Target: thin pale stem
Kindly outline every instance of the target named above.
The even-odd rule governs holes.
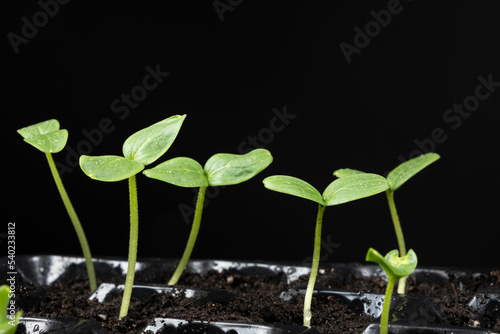
[[[130,231],[129,244],[128,265],[125,285],[123,294],[121,307],[119,317],[120,320],[127,315],[131,297],[134,282],[136,261],[137,259],[138,235],[138,226],[139,222],[138,211],[138,201],[136,181],[135,175],[129,178],[130,213]]]
[[[386,192],[388,200],[390,211],[396,234],[399,248],[399,256],[402,257],[406,255],[406,249],[405,242],[398,214],[396,208],[394,200],[394,191],[388,189]],[[398,288],[398,294],[405,294],[406,277],[399,279]]]
[[[311,310],[312,297],[316,280],[318,270],[319,266],[321,246],[321,237],[322,223],[324,211],[326,207],[320,204],[318,210],[315,232],[314,248],[313,255],[311,270],[304,301],[304,307],[303,322],[304,326],[310,328],[311,326],[312,313]]]
[[[207,186],[203,186],[199,188],[199,189],[193,222],[191,230],[186,247],[180,262],[175,271],[173,275],[167,285],[175,285],[178,281],[184,270],[189,260],[195,244],[200,226],[201,219],[205,196]]]
[[[66,191],[56,167],[53,159],[51,153],[46,153],[46,155],[49,165],[52,174],[58,190],[69,216],[75,230],[81,246],[85,260],[86,264],[87,271],[89,279],[89,283],[91,291],[93,291],[97,288],[95,272],[91,254],[87,239],[79,219]]]
[[[381,316],[380,329],[380,334],[388,334],[388,325],[390,310],[390,305],[392,297],[392,295],[395,283],[398,280],[391,278],[389,278],[384,299],[383,308]]]

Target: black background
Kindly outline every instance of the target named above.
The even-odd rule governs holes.
[[[174,114],[188,114],[174,145],[158,162],[178,156],[189,156],[203,164],[215,152],[238,153],[238,149],[252,135],[273,154],[274,162],[255,178],[240,185],[210,189],[193,258],[306,261],[311,255],[317,204],[265,189],[261,182],[268,175],[285,174],[303,178],[322,192],[333,179],[332,171],[347,167],[383,174],[420,151],[436,151],[442,157],[397,191],[395,197],[408,247],[415,249],[422,265],[479,266],[499,266],[498,176],[499,160],[497,156],[500,86],[493,90],[466,119],[446,111],[475,95],[481,77],[500,83],[499,21],[496,6],[460,1],[441,4],[402,0],[386,26],[371,32],[372,37],[348,62],[339,45],[343,42],[355,46],[356,29],[376,29],[373,16],[397,1],[270,2],[218,1],[158,1],[117,5],[71,1],[52,8],[44,23],[42,2],[12,1],[4,3],[4,81],[3,114],[8,117],[3,134],[4,215],[3,223],[16,222],[17,254],[81,254],[79,244],[51,177],[44,155],[23,142],[16,129],[55,117],[70,134],[67,148],[53,158],[73,170],[63,173],[63,181],[84,226],[94,256],[127,256],[129,219],[127,182],[105,183],[91,180],[72,164],[80,154],[100,155],[121,153],[122,144],[130,134]],[[385,253],[397,245],[385,197],[381,195],[326,209],[323,231],[323,260],[332,262],[363,261],[369,246]],[[193,207],[196,192],[149,179],[138,175],[140,219],[139,257],[180,257],[191,226],[179,209],[181,205]],[[170,74],[128,113],[115,112],[112,103],[141,86],[149,67]],[[22,36],[26,21],[33,22],[40,19],[37,33],[14,47],[11,36]],[[109,119],[113,130],[99,137],[96,132],[102,119]],[[273,121],[276,112],[289,114],[288,124]],[[84,131],[96,134],[90,146]],[[438,140],[432,138],[432,132],[442,132]],[[279,131],[270,131],[271,123],[279,126]]]

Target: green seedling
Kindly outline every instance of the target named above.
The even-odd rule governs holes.
[[[2,285],[0,288],[0,334],[12,334],[16,332],[18,325],[20,319],[22,315],[22,311],[14,312],[15,303],[14,305],[10,299],[14,296],[11,293],[10,288],[6,285]]]
[[[80,166],[83,172],[92,179],[107,182],[113,182],[128,179],[129,189],[130,213],[130,232],[128,262],[128,267],[119,318],[120,320],[127,315],[134,281],[137,254],[139,221],[138,220],[138,204],[136,178],[136,174],[143,170],[145,166],[154,162],[164,154],[169,148],[175,139],[186,116],[182,116],[176,115],[154,124],[131,135],[123,144],[123,156],[108,155],[102,156],[90,156],[82,155],[80,158]]]
[[[311,320],[312,316],[311,309],[312,296],[319,266],[321,243],[321,235],[323,215],[326,207],[345,203],[377,194],[389,188],[385,178],[379,175],[363,173],[353,175],[340,178],[333,181],[321,195],[318,190],[308,183],[300,179],[294,177],[282,175],[277,175],[266,178],[263,182],[265,187],[271,190],[303,198],[318,203],[318,210],[316,222],[313,257],[310,276],[307,287],[304,304],[304,313],[303,320],[304,326],[310,327]]]
[[[175,271],[168,284],[173,285],[177,283],[188,262],[195,244],[199,230],[201,220],[206,188],[209,186],[223,186],[239,184],[253,177],[262,171],[272,162],[273,158],[269,151],[262,149],[256,149],[244,155],[226,154],[216,154],[210,157],[203,168],[196,160],[185,157],[180,157],[169,160],[153,168],[142,172],[147,176],[151,178],[156,179],[181,187],[194,187],[199,188],[194,217],[193,222],[187,244],[180,262]]]
[[[51,172],[60,195],[75,230],[81,246],[85,260],[89,279],[90,291],[94,291],[97,287],[94,267],[90,250],[87,239],[79,219],[66,191],[56,167],[51,153],[58,153],[65,147],[68,137],[68,131],[64,129],[59,129],[60,126],[58,120],[52,119],[17,130],[18,133],[23,137],[25,141],[41,151],[45,153]]]
[[[418,262],[417,257],[414,251],[410,249],[405,256],[400,257],[398,250],[392,250],[384,257],[374,249],[370,248],[367,253],[366,257],[366,261],[374,262],[380,265],[387,275],[388,279],[384,300],[380,323],[380,334],[388,334],[388,325],[390,306],[392,296],[395,282],[410,275],[416,267]]]
[[[387,180],[389,187],[386,191],[389,207],[397,239],[399,249],[399,253],[402,257],[406,255],[406,248],[405,241],[399,218],[394,201],[394,192],[407,181],[423,169],[440,158],[439,154],[433,153],[427,153],[402,163],[392,170],[387,176]],[[363,173],[362,171],[351,169],[341,169],[334,172],[334,176],[341,177]],[[398,294],[405,294],[406,280],[404,276],[398,284]]]

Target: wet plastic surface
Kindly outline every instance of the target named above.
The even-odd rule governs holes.
[[[391,304],[391,314],[390,333],[452,333],[491,334],[500,332],[478,328],[449,326],[442,311],[431,298],[424,296],[396,297]],[[143,331],[156,330],[160,333],[193,333],[200,332],[219,333],[301,333],[307,329],[302,326],[242,323],[238,322],[212,322],[208,325],[202,321],[189,323],[176,319],[159,319],[152,319],[149,327]],[[84,260],[80,258],[55,256],[17,256],[16,261],[19,282],[47,285],[67,275],[85,274]],[[263,275],[284,275],[287,282],[297,281],[300,276],[309,274],[310,269],[306,267],[268,263],[207,260],[193,261],[188,264],[187,271],[203,274],[210,270],[236,269],[244,273]],[[159,282],[165,285],[165,275],[175,264],[177,260],[159,259],[139,260],[136,266],[136,278],[151,285],[135,285],[133,293],[136,298],[146,297],[152,293],[172,292],[179,294],[180,290],[170,287],[160,286]],[[19,333],[24,327],[27,333],[87,333],[106,334],[105,330],[96,322],[76,319],[56,319],[22,318]],[[314,292],[317,297],[333,297],[347,304],[351,309],[376,317],[380,316],[384,296],[380,294],[360,291],[334,290],[320,288]],[[127,266],[127,261],[103,259],[95,259],[96,273],[111,283],[102,284],[91,297],[103,302],[110,296],[121,294]],[[500,319],[500,286],[489,286],[477,292],[469,304],[475,311],[474,316],[480,327],[489,327]],[[320,276],[316,286],[321,287],[323,282],[334,277],[341,277],[354,274],[369,277],[386,277],[378,266],[350,263],[333,265],[335,269]],[[434,282],[442,284],[449,282],[450,276],[459,277],[467,273],[463,270],[452,269],[418,268],[413,275],[415,280],[422,282]],[[235,293],[226,291],[206,290],[183,290],[189,296],[203,296],[201,302],[213,301],[225,303],[235,297]],[[305,289],[295,289],[282,292],[281,298],[285,299],[296,293],[305,293]],[[376,321],[363,332],[369,334],[379,333],[379,327]],[[8,272],[4,267],[8,261],[1,261],[0,272]],[[307,332],[318,333],[314,328]]]
[[[139,299],[144,299],[152,294],[159,293],[170,293],[174,296],[182,294],[189,298],[208,295],[211,291],[204,290],[182,289],[182,290],[172,287],[145,285],[134,285],[133,288],[132,296]],[[91,300],[95,299],[99,302],[105,302],[111,300],[116,296],[120,296],[123,294],[124,286],[123,284],[101,283],[89,298]]]
[[[283,325],[277,324],[264,324],[237,322],[212,322],[208,324],[201,322],[187,322],[182,320],[165,318],[157,318],[145,329],[146,333],[148,330],[158,334],[203,333],[224,334],[222,333],[233,334],[266,334],[270,333],[277,334],[284,334],[288,333],[292,334],[296,333],[313,334],[319,333],[316,329],[312,328],[308,330],[306,327],[300,326]]]
[[[85,266],[74,267],[76,265],[83,264],[85,259],[77,257],[53,256],[48,255],[44,256],[16,256],[18,279],[27,282],[38,284],[48,285],[67,274],[74,275],[77,269],[84,274]],[[285,275],[288,282],[296,281],[300,276],[309,274],[311,268],[298,266],[256,262],[245,262],[218,260],[190,260],[186,268],[187,272],[203,274],[211,270],[221,272],[228,269],[235,269],[243,273],[248,272],[261,275]],[[157,283],[166,280],[165,274],[171,271],[178,261],[178,259],[149,258],[136,262],[136,280],[153,283]],[[99,277],[111,283],[122,283],[127,270],[127,261],[112,259],[93,259],[96,272],[99,272]],[[0,263],[0,268],[7,265],[6,261]]]
[[[92,334],[107,334],[107,331],[98,323],[92,320],[84,320],[68,318],[56,318],[52,319],[23,317],[19,324],[18,329],[16,333],[38,334],[47,333],[55,333]]]
[[[400,333],[411,334],[475,334],[495,334],[499,332],[493,331],[489,331],[482,329],[466,327],[446,326],[421,325],[417,326],[413,325],[409,325],[391,324],[389,327],[389,334],[396,334]],[[371,324],[364,330],[362,334],[380,334],[380,326],[377,324]]]
[[[481,327],[491,327],[500,317],[500,287],[496,286],[489,286],[479,290],[469,304],[476,312],[473,316],[479,322]]]

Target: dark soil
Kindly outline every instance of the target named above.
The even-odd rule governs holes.
[[[480,274],[470,272],[463,276],[457,277],[452,273],[448,273],[450,279],[444,284],[440,284],[443,282],[430,283],[425,279],[423,280],[416,275],[410,275],[407,280],[407,293],[409,296],[418,295],[431,297],[442,310],[449,324],[455,326],[479,327],[479,323],[470,316],[476,312],[468,305],[475,293],[488,286],[494,286],[500,289],[500,270],[497,270]],[[342,289],[368,291],[379,293],[384,293],[386,284],[385,280],[378,278],[367,278],[357,274],[353,275],[343,276],[342,279],[331,280],[327,278],[316,285],[317,288]],[[500,329],[500,317],[496,316],[487,322],[483,327],[490,329]],[[500,314],[497,306],[495,313]]]
[[[286,284],[284,277],[277,276],[245,275],[236,271],[226,271],[222,273],[212,272],[202,277],[192,274],[184,274],[180,282],[184,288],[200,288],[219,289],[236,293],[225,292],[208,299],[204,297],[188,298],[166,294],[155,294],[145,300],[133,298],[128,316],[120,321],[117,320],[121,301],[120,296],[109,302],[101,303],[87,299],[90,294],[86,278],[82,277],[63,282],[58,281],[49,287],[36,287],[32,285],[23,285],[18,291],[16,305],[24,312],[23,316],[64,317],[96,320],[110,333],[140,333],[151,318],[158,317],[209,321],[238,320],[302,325],[302,314],[303,296],[299,294],[290,301],[284,302],[279,298],[280,293],[291,287]],[[479,324],[470,318],[470,309],[467,305],[477,289],[492,284],[500,286],[500,274],[496,272],[472,278],[468,277],[453,278],[447,285],[437,285],[421,282],[414,278],[408,278],[408,295],[417,294],[431,296],[442,309],[451,325],[475,327]],[[331,297],[326,298],[314,298],[312,307],[313,313],[312,325],[323,333],[360,333],[370,323],[377,320],[349,307],[346,304]],[[367,290],[384,293],[385,283],[382,278],[345,277],[341,280],[323,279],[320,273],[316,288]],[[497,317],[488,327],[500,330],[500,321]],[[293,287],[303,287],[307,279],[299,280]]]

